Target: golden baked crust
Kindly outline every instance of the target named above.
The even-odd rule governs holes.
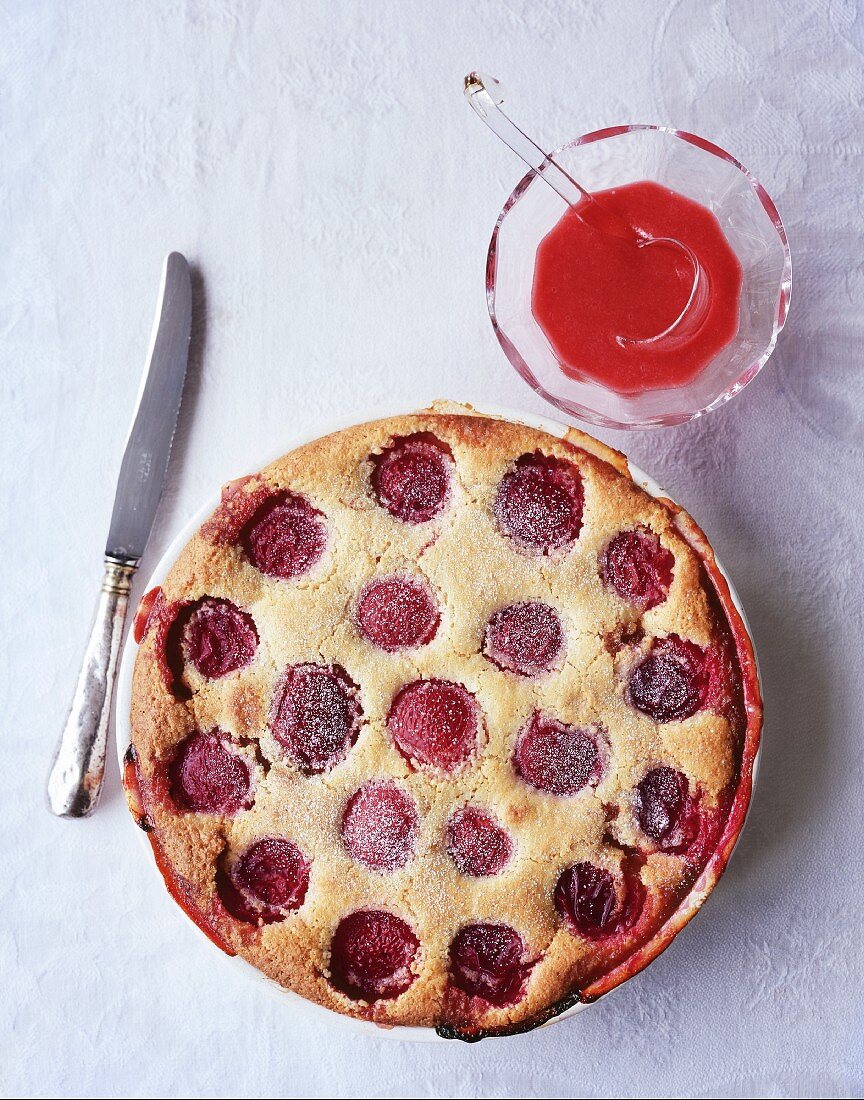
[[[433,1026],[464,1038],[522,1028],[541,1022],[573,1000],[593,998],[647,963],[702,901],[725,863],[744,816],[761,713],[750,644],[725,591],[717,587],[710,548],[687,516],[636,487],[621,456],[574,429],[564,439],[498,419],[439,409],[365,424],[308,443],[228,490],[214,516],[193,536],[168,574],[154,608],[148,600],[133,677],[132,740],[125,782],[130,806],[149,835],[169,887],[193,919],[225,950],[241,955],[275,981],[330,1009],[382,1023]],[[362,716],[359,735],[343,760],[320,774],[304,774],[271,731],[274,694],[287,667],[309,664],[342,667],[358,689]],[[584,496],[581,531],[572,546],[542,555],[527,554],[503,534],[493,506],[500,482],[521,456],[539,454],[577,467]],[[463,684],[481,707],[481,744],[475,756],[452,773],[415,765],[400,752],[388,728],[388,713],[401,687],[420,678]],[[332,934],[345,914],[367,909],[391,912],[407,922],[419,942],[409,987],[398,996],[366,1002],[333,987],[329,970]],[[452,455],[452,492],[445,510],[427,522],[405,523],[379,504],[371,487],[372,456],[416,433],[431,433]],[[268,923],[237,919],[226,908],[218,884],[255,839],[285,836],[310,863],[308,888],[300,907]],[[723,687],[684,720],[656,721],[636,708],[628,695],[628,681],[655,642],[675,635],[716,656]],[[391,777],[415,799],[419,820],[413,858],[389,874],[368,868],[348,854],[340,829],[347,802],[366,780]],[[290,580],[262,574],[243,549],[240,530],[268,493],[299,493],[321,513],[328,533],[324,554],[303,574]],[[210,681],[189,665],[173,670],[165,654],[176,612],[206,597],[229,600],[253,619],[259,640],[251,663]],[[517,775],[513,762],[516,742],[536,711],[599,734],[604,760],[600,775],[570,797],[544,792]],[[253,778],[250,807],[228,814],[188,812],[172,795],[170,768],[180,745],[195,732],[216,729],[232,740]],[[454,934],[472,923],[508,924],[522,937],[528,971],[521,997],[499,1006],[454,989],[448,959]],[[422,578],[439,605],[440,625],[429,643],[389,653],[373,646],[359,633],[355,613],[358,595],[372,577],[408,574]],[[505,671],[484,656],[484,629],[495,611],[527,600],[555,607],[564,625],[565,649],[552,671],[532,678]],[[632,605],[602,581],[598,562],[615,534],[635,530],[652,533],[675,560],[667,597],[646,611]],[[639,910],[602,935],[583,935],[569,927],[553,897],[560,874],[585,862],[610,873],[622,910],[633,887]],[[698,804],[699,833],[687,846],[658,844],[640,830],[634,792],[648,773],[661,767],[683,775]],[[489,810],[511,837],[514,855],[499,873],[476,878],[461,873],[446,850],[448,819],[468,802]]]

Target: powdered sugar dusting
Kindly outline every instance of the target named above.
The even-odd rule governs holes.
[[[415,802],[409,793],[392,782],[378,780],[366,783],[349,800],[342,819],[342,838],[347,851],[358,861],[374,871],[390,873],[405,865],[413,857],[418,825],[418,816]]]
[[[596,783],[600,777],[603,761],[598,730],[569,725],[550,715],[535,713],[520,735],[514,756],[514,769],[527,783],[546,793],[562,796],[570,796],[579,792],[590,782]]]
[[[466,806],[456,811],[449,820],[447,830],[447,850],[455,865],[463,874],[476,877],[485,877],[499,873],[509,862],[513,854],[513,844],[509,835],[493,817],[474,806]]]
[[[307,573],[321,558],[327,543],[327,527],[323,515],[302,496],[288,491],[270,497],[257,511],[241,533],[241,542],[251,563],[264,574],[281,579],[292,579]]]
[[[685,719],[691,716],[705,704],[709,685],[709,671],[706,662],[706,650],[675,635],[671,635],[654,643],[649,655],[632,673],[629,683],[629,698],[636,708],[657,722],[666,722]]]
[[[271,731],[290,759],[306,774],[314,774],[328,770],[345,757],[358,734],[361,715],[361,710],[356,686],[340,666],[306,664],[289,668],[285,673],[277,690],[270,722]]]
[[[440,622],[440,616],[433,597],[426,584],[416,577],[402,576],[391,576],[373,579],[364,589],[357,602],[356,619],[361,634],[376,647],[388,652],[425,645],[434,637]]]
[[[394,517],[411,524],[426,523],[436,517],[446,507],[451,495],[451,471],[453,463],[449,448],[431,433],[424,432],[397,438],[380,454],[373,457],[372,486],[378,501]]]
[[[564,632],[560,617],[553,607],[536,601],[513,604],[496,612],[487,625],[484,638],[484,654],[499,668],[525,676],[539,675],[550,670],[559,659],[564,645]]]
[[[567,548],[573,544],[581,532],[584,495],[581,477],[577,468],[564,460],[546,457],[538,452],[521,456],[500,482],[494,504],[494,513],[501,531],[523,552],[538,555]]]

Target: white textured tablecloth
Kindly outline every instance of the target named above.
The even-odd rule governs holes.
[[[862,363],[863,4],[696,2],[566,4],[561,0],[292,3],[215,0],[107,2],[0,1],[0,332],[0,406],[3,845],[0,872],[0,1087],[5,1095],[144,1096],[861,1095],[864,1083],[862,920],[864,848],[864,578],[864,367]],[[791,320],[764,374],[727,408],[687,428],[609,438],[667,486],[709,532],[746,605],[762,661],[767,715],[762,773],[749,825],[728,873],[703,913],[649,970],[577,1019],[526,1037],[484,1044],[419,1046],[365,1038],[268,995],[220,962],[178,915],[152,872],[128,818],[112,759],[102,806],[89,822],[55,821],[43,806],[45,771],[70,698],[96,591],[116,472],[144,358],[163,254],[179,248],[197,265],[197,341],[165,496],[142,572],[146,575],[181,522],[220,484],[293,435],[383,400],[413,408],[440,396],[545,410],[504,361],[487,319],[482,276],[488,235],[520,168],[471,115],[461,96],[462,75],[474,66],[501,76],[515,116],[551,146],[591,128],[628,121],[661,121],[703,134],[734,152],[770,189],[789,228],[795,267]]]

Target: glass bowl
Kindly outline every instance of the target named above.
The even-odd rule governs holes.
[[[565,376],[555,352],[533,316],[530,304],[537,246],[565,212],[563,201],[532,171],[525,176],[508,199],[496,223],[488,251],[486,274],[487,301],[493,328],[510,363],[539,394],[561,410],[580,420],[613,428],[643,428],[683,423],[721,406],[755,377],[770,355],[787,316],[791,290],[791,258],[784,226],[770,197],[750,173],[728,153],[704,139],[682,131],[647,125],[613,127],[584,135],[553,153],[553,158],[588,190],[597,191],[641,180],[653,180],[704,205],[715,214],[743,269],[738,335],[688,385],[623,395],[590,380]]]

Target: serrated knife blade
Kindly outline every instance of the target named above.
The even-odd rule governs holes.
[[[51,810],[60,817],[87,817],[97,804],[103,780],[110,711],[132,580],[148,540],[162,491],[183,390],[188,359],[192,309],[191,282],[187,261],[181,254],[172,251],[165,260],[145,373],[120,469],[105,556],[104,575],[97,610],[69,714],[48,779],[48,799]]]

